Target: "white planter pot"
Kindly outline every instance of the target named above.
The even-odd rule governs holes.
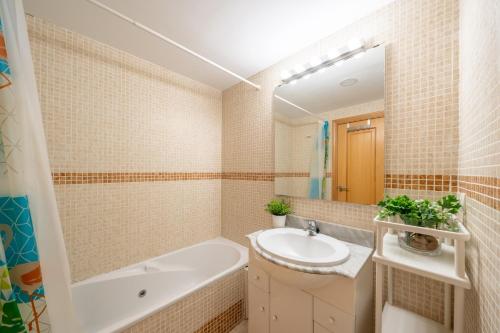
[[[285,226],[286,216],[287,215],[281,216],[272,215],[272,218],[273,228],[281,228]]]

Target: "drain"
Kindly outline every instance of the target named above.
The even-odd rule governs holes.
[[[147,291],[146,289],[143,289],[139,291],[138,296],[140,298],[144,297],[145,295],[146,297]]]

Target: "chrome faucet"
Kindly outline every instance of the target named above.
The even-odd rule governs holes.
[[[305,229],[304,230],[308,231],[308,235],[311,236],[316,236],[318,232],[319,231],[317,226],[316,221],[312,220],[306,220],[307,225]]]

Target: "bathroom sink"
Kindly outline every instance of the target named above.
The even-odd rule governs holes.
[[[322,234],[318,234],[314,236],[309,236],[307,231],[293,228],[278,228],[264,231],[258,235],[256,241],[259,248],[266,253],[287,262],[304,266],[319,267],[331,266],[340,264],[346,261],[349,257],[350,252],[347,246],[342,242],[334,238]]]

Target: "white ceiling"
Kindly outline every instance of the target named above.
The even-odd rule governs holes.
[[[251,0],[100,0],[105,4],[150,27],[229,69],[245,77],[253,75],[301,49],[389,3],[394,0]],[[135,55],[222,90],[234,85],[238,80],[165,43],[83,0],[24,0],[25,11],[33,15],[45,18],[57,24],[128,52]]]
[[[383,45],[369,50],[361,59],[350,58],[340,67],[334,66],[328,67],[324,73],[315,72],[309,79],[299,79],[296,84],[285,84],[275,89],[275,94],[313,113],[317,114],[349,106],[356,105],[384,98],[385,49]],[[274,111],[282,114],[289,118],[299,118],[307,115],[303,111],[275,98]],[[350,78],[358,80],[356,84],[346,87],[339,85],[342,81]]]

